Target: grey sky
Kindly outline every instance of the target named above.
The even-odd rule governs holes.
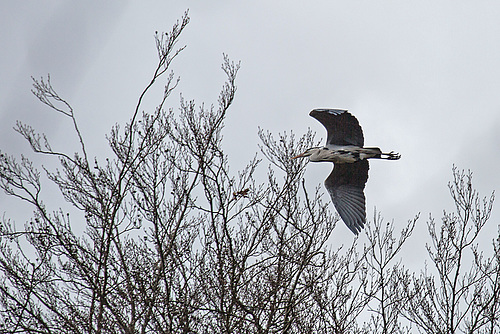
[[[138,96],[150,77],[155,64],[154,31],[168,31],[186,8],[190,8],[191,21],[180,41],[188,46],[173,66],[182,81],[169,106],[175,106],[181,91],[186,99],[194,99],[198,102],[215,103],[224,78],[220,67],[223,51],[235,60],[241,60],[237,96],[226,123],[226,146],[235,167],[240,167],[258,151],[257,126],[275,133],[292,130],[299,135],[311,128],[317,132],[317,139],[326,137],[323,126],[307,115],[311,109],[321,107],[349,109],[359,120],[364,130],[366,145],[400,152],[403,158],[397,162],[373,161],[366,191],[369,218],[375,205],[386,219],[402,223],[422,211],[417,233],[424,232],[428,212],[439,219],[443,209],[453,210],[446,184],[451,177],[452,164],[474,171],[475,184],[484,196],[500,186],[496,168],[500,162],[499,142],[500,112],[500,4],[495,1],[325,1],[255,1],[251,2],[219,1],[94,1],[82,3],[62,1],[5,1],[0,8],[1,46],[0,63],[0,148],[11,153],[26,152],[27,145],[10,130],[18,118],[49,134],[53,146],[71,151],[77,143],[68,133],[69,125],[64,119],[41,106],[31,94],[31,76],[40,77],[50,73],[55,87],[75,108],[91,150],[103,155],[104,136],[115,122],[124,123],[130,116]],[[306,173],[307,183],[312,187],[323,182],[332,167],[328,164],[310,164]],[[337,243],[350,236],[350,232],[341,226],[331,242]],[[496,208],[488,231],[495,234],[499,215]],[[7,202],[4,195],[0,195],[0,213]],[[412,238],[421,247],[426,242]]]

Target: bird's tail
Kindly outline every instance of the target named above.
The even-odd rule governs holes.
[[[382,156],[383,154],[380,148],[376,147],[366,147],[368,148],[363,148],[361,152],[360,153],[360,157],[362,160],[371,158],[382,159],[384,158]]]

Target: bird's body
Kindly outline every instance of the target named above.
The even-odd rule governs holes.
[[[399,154],[393,152],[384,153],[377,147],[365,148],[362,130],[356,118],[345,110],[333,109],[315,109],[309,113],[324,125],[327,130],[327,141],[325,147],[314,147],[293,158],[308,157],[311,162],[334,162],[334,167],[331,173],[325,181],[325,185],[338,212],[344,222],[353,233],[358,234],[364,226],[366,219],[364,188],[368,178],[369,163],[367,159],[373,158],[378,159],[396,160],[400,158]]]
[[[367,159],[372,158],[379,158],[382,153],[379,148],[363,148],[351,145],[349,146],[341,146],[331,145],[330,147],[326,147],[312,148],[312,153],[309,157],[309,160],[313,162],[321,162],[323,161],[336,163],[340,164],[347,163],[353,163],[358,161]]]

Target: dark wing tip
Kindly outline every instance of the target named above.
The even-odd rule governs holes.
[[[359,220],[352,222],[347,223],[344,219],[344,222],[350,230],[351,231],[357,236],[362,230],[364,228],[365,220]]]
[[[319,109],[314,109],[308,114],[313,117],[315,115],[323,113],[327,113],[333,115],[339,115],[343,113],[345,113],[349,110],[339,109],[335,109],[321,108],[317,108]]]

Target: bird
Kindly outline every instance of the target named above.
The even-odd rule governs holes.
[[[314,109],[308,114],[320,122],[327,129],[327,136],[326,145],[322,147],[312,147],[291,159],[308,157],[310,162],[333,162],[334,166],[332,171],[324,183],[334,205],[341,218],[349,229],[356,235],[363,229],[366,222],[366,214],[364,188],[368,178],[369,163],[367,159],[377,159],[396,160],[400,159],[401,155],[392,151],[384,154],[379,147],[364,147],[364,138],[362,129],[356,117],[343,109]]]

